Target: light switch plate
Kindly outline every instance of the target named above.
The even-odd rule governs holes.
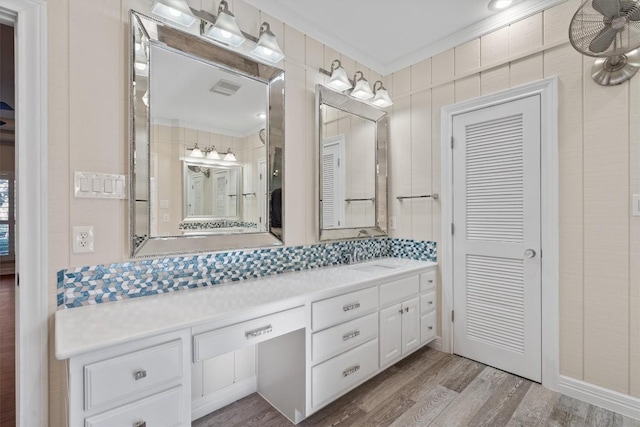
[[[632,211],[632,215],[635,216],[640,216],[640,194],[634,194],[632,198],[632,205],[633,203]]]
[[[74,175],[74,194],[76,198],[92,198],[115,199],[126,199],[126,176],[122,175],[108,174],[76,171]]]

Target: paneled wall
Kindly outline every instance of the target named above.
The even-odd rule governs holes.
[[[569,20],[580,4],[579,0],[570,1],[459,46],[386,77],[386,84],[394,100],[391,123],[390,215],[397,217],[397,229],[390,231],[394,237],[440,241],[441,235],[441,206],[430,199],[396,201],[397,196],[440,193],[440,110],[442,106],[552,76],[559,77],[560,256],[560,365],[562,374],[640,398],[640,218],[631,216],[631,194],[640,193],[640,76],[617,87],[600,87],[591,80],[590,73],[593,59],[581,56],[567,42]]]

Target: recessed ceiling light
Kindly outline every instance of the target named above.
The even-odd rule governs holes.
[[[488,6],[490,10],[497,11],[502,10],[512,5],[513,1],[514,0],[491,0]]]

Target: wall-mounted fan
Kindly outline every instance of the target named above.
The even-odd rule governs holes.
[[[620,84],[634,76],[640,66],[640,2],[631,0],[585,0],[575,14],[571,22],[569,30],[569,39],[573,47],[582,54],[598,58],[595,62],[592,69],[592,77],[599,84],[606,86]]]

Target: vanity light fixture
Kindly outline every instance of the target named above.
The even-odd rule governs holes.
[[[189,157],[193,158],[197,158],[199,159],[204,158],[204,154],[203,153],[199,148],[197,143],[196,143],[190,153]]]
[[[225,161],[230,161],[234,162],[238,160],[237,159],[236,156],[232,153],[230,148],[228,148],[227,152],[224,158]]]
[[[185,27],[189,27],[195,23],[196,19],[193,15],[191,10],[186,0],[158,0],[153,4],[151,12],[156,15],[181,26]]]
[[[491,0],[488,6],[490,10],[495,11],[499,11],[505,9],[510,6],[513,2],[513,0]]]
[[[347,90],[352,88],[353,86],[349,79],[345,70],[341,65],[341,62],[337,59],[332,62],[331,67],[331,72],[329,80],[326,85],[331,88],[340,92],[343,92]]]
[[[269,23],[263,22],[260,28],[260,33],[258,41],[255,47],[251,52],[255,55],[269,62],[276,63],[282,60],[285,56],[281,49],[273,32],[271,32]]]
[[[222,43],[235,47],[240,46],[246,39],[246,38],[238,26],[234,14],[231,13],[228,8],[228,4],[225,0],[221,0],[218,10],[218,15],[215,20],[215,21],[204,34],[204,35]]]
[[[368,82],[361,71],[356,71],[354,78],[355,86],[350,95],[355,98],[362,100],[368,100],[374,97],[374,94]]]
[[[221,159],[219,154],[215,148],[215,146],[212,146],[206,150],[206,159],[215,160],[219,160]]]
[[[393,103],[387,91],[384,87],[382,81],[379,80],[374,83],[373,87],[374,97],[370,102],[373,105],[380,108],[385,108],[392,105]]]

